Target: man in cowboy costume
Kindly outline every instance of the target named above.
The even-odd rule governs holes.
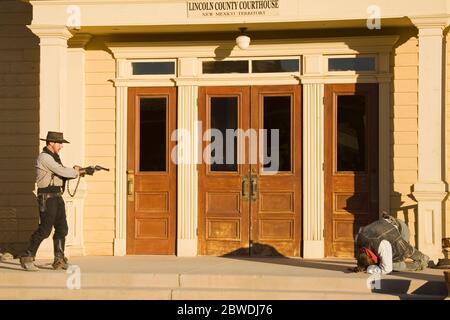
[[[62,197],[67,179],[73,179],[79,176],[84,176],[87,172],[79,166],[75,166],[72,168],[64,167],[58,154],[63,147],[63,143],[70,143],[63,138],[63,133],[49,131],[46,138],[41,140],[46,141],[46,145],[43,150],[39,155],[36,162],[36,172],[37,170],[36,183],[38,188],[37,194],[40,216],[40,223],[37,230],[32,234],[29,246],[26,252],[20,259],[21,266],[28,271],[37,271],[34,261],[37,251],[42,241],[50,236],[53,226],[55,229],[53,238],[54,250],[54,261],[52,266],[55,270],[68,268],[68,261],[64,254],[65,240],[68,230],[64,201]]]

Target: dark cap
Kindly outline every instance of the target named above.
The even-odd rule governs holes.
[[[63,134],[62,132],[54,132],[50,131],[47,133],[47,137],[45,139],[41,138],[40,140],[49,142],[64,143],[69,143],[68,141],[64,139]]]

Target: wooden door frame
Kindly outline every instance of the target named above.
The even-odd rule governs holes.
[[[176,141],[172,141],[171,136],[171,128],[176,131],[177,125],[177,91],[176,87],[129,87],[128,92],[127,121],[127,171],[132,170],[137,173],[138,148],[135,146],[140,142],[136,139],[131,139],[131,133],[137,138],[139,130],[139,126],[135,117],[136,107],[139,106],[139,99],[142,97],[159,97],[164,96],[168,97],[167,105],[168,109],[166,116],[167,125],[166,130],[166,143],[167,147],[166,162],[166,172],[175,183],[170,183],[169,192],[169,211],[174,212],[173,223],[168,227],[170,236],[169,246],[165,254],[176,254],[177,234],[177,166],[171,159],[171,152],[176,145]],[[130,202],[127,197],[127,205],[126,220],[127,224],[126,231],[126,254],[134,255],[140,253],[136,253],[134,237],[131,237],[130,230],[134,223],[131,218],[130,210],[131,206],[135,204],[136,199]],[[159,173],[148,172],[144,175],[155,175]],[[174,110],[176,112],[169,112]]]
[[[360,84],[355,83],[351,84],[326,84],[324,88],[324,201],[324,217],[325,221],[324,226],[324,241],[325,257],[332,256],[333,246],[333,201],[332,197],[333,183],[333,172],[336,165],[336,160],[334,156],[335,152],[335,137],[331,129],[335,127],[336,119],[335,107],[336,105],[336,93],[345,93],[343,94],[373,91],[376,101],[368,100],[368,116],[374,117],[373,123],[375,123],[377,147],[376,150],[366,149],[368,160],[375,161],[377,170],[376,175],[376,186],[377,202],[379,202],[379,176],[380,172],[378,156],[370,155],[369,152],[378,154],[380,149],[379,132],[379,112],[380,104],[378,97],[379,87],[379,83],[368,83]]]

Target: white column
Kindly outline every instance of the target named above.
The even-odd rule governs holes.
[[[184,161],[177,165],[177,256],[196,256],[198,239],[197,236],[198,214],[198,176],[196,156],[198,151],[197,131],[198,111],[198,87],[191,82],[197,75],[197,58],[180,58],[178,62],[179,73],[178,88],[177,92],[178,98],[177,111],[178,109],[178,119],[177,128],[179,133],[184,134],[183,137],[178,136],[178,145],[183,148]]]
[[[54,26],[48,27],[36,26],[30,25],[30,30],[40,38],[40,137],[45,137],[48,131],[61,131],[62,125],[62,112],[65,108],[66,98],[67,74],[67,40],[73,36],[65,26]],[[43,146],[44,142],[40,144]]]
[[[127,228],[126,224],[127,218],[127,178],[126,174],[127,168],[127,139],[128,135],[127,130],[127,121],[128,93],[127,95],[128,88],[120,86],[121,87],[116,87],[116,177],[115,200],[116,223],[114,245],[114,256],[122,256],[126,255],[126,246]]]
[[[324,239],[323,235],[324,225],[324,174],[323,170],[324,154],[324,122],[323,113],[324,83],[308,83],[303,85],[303,244],[304,242],[303,255],[304,258],[324,258]]]
[[[177,215],[177,235],[177,256],[197,256],[197,231],[198,209],[198,177],[197,166],[195,160],[195,156],[197,153],[197,128],[196,124],[198,115],[197,110],[197,94],[198,90],[197,86],[192,85],[186,86],[178,86],[178,129],[180,133],[189,133],[178,139],[179,146],[185,147],[184,152],[190,147],[189,156],[185,159],[189,163],[179,163],[177,167],[178,176],[177,177],[177,206],[178,210]]]
[[[44,138],[48,131],[63,131],[64,113],[66,109],[67,97],[67,63],[68,59],[67,40],[73,36],[65,26],[42,26],[32,25],[28,28],[40,38],[40,93],[39,132],[40,138]],[[53,257],[53,245],[51,237],[43,241],[38,252],[38,258],[48,258]],[[44,146],[46,142],[40,141],[40,149]],[[62,156],[64,160],[64,150]],[[68,222],[71,221],[69,216]]]
[[[67,102],[65,108],[62,112],[62,131],[71,143],[64,150],[64,162],[71,166],[75,164],[83,166],[87,165],[85,162],[85,110],[86,106],[85,99],[85,46],[90,40],[92,36],[87,34],[77,34],[75,37],[69,40],[68,58]],[[84,203],[87,187],[84,179],[81,179],[75,195],[73,198],[66,192],[64,197],[66,204],[66,211],[69,228],[69,233],[67,237],[66,244],[68,255],[75,256],[80,256],[85,254],[84,243]],[[70,188],[70,192],[73,193],[76,186],[76,181],[70,181],[66,188]]]
[[[443,113],[444,107],[444,99],[443,92],[444,88],[443,75],[445,65],[443,57],[443,30],[446,24],[415,20],[419,30],[419,85],[418,120],[418,181],[414,186],[413,194],[418,203],[418,228],[417,232],[418,238],[418,249],[430,256],[433,260],[442,257],[442,247],[443,201],[447,193],[446,187],[443,181],[444,177],[444,159],[445,149]]]

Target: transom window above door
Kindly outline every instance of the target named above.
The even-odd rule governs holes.
[[[250,73],[254,74],[269,73],[293,73],[297,74],[300,73],[300,57],[290,57],[286,58],[265,58],[226,60],[216,61],[218,60],[212,60],[202,61],[202,74],[246,74]]]

